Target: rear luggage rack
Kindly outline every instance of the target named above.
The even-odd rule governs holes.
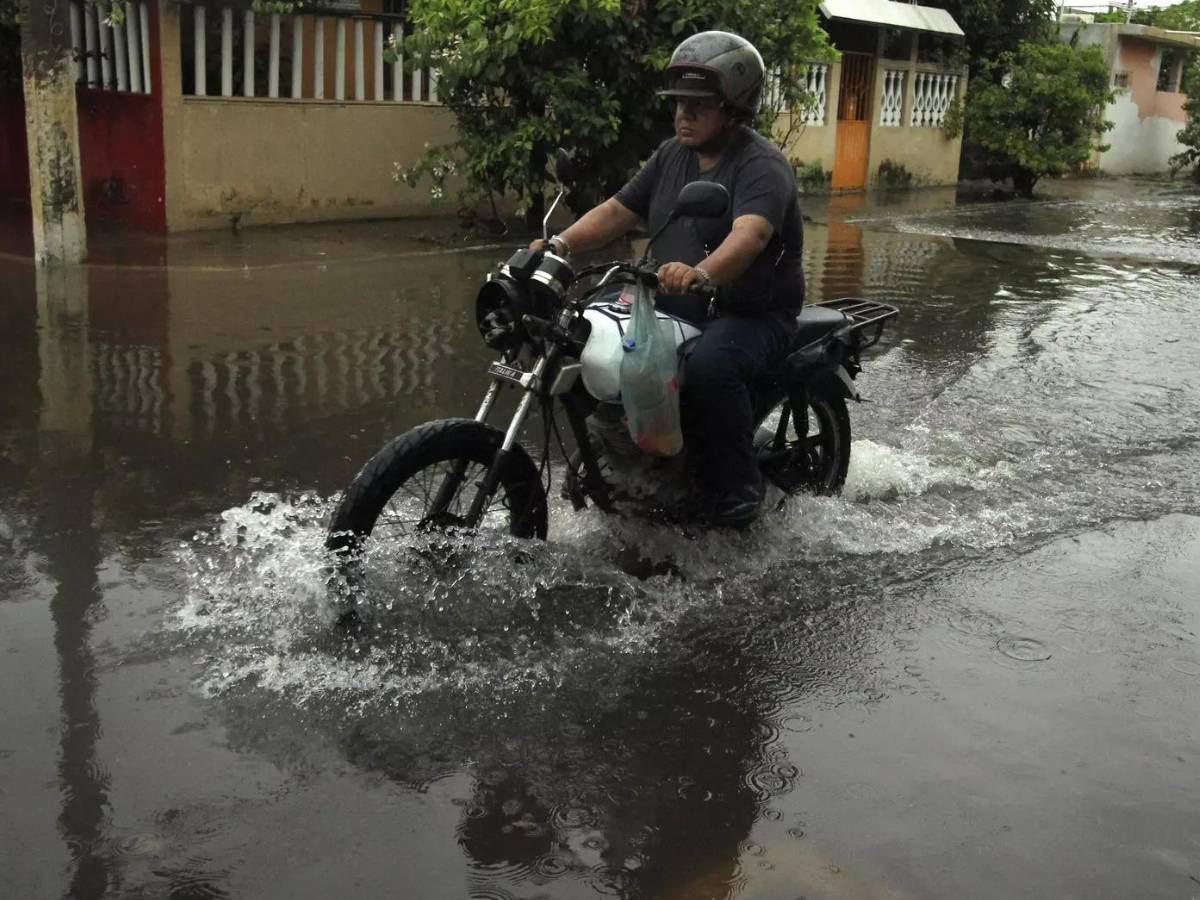
[[[847,297],[822,301],[812,305],[839,311],[851,320],[850,332],[858,335],[861,342],[858,347],[859,351],[868,348],[879,342],[885,324],[899,316],[899,308],[890,305],[860,298]]]

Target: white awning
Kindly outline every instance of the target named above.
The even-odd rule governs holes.
[[[820,10],[827,18],[859,22],[869,24],[965,37],[964,33],[949,12],[943,9],[923,6],[892,0],[822,0]]]

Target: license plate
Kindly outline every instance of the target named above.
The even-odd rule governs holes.
[[[491,363],[488,368],[489,374],[498,378],[520,385],[526,373],[518,369],[499,363]]]

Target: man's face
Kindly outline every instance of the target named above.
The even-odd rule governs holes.
[[[685,147],[696,148],[706,145],[719,136],[732,120],[718,98],[714,97],[676,97],[674,123],[676,135],[680,143]]]

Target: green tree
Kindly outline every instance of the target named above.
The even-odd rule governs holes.
[[[770,69],[798,72],[806,60],[831,54],[817,19],[817,0],[410,0],[411,35],[404,41],[404,56],[439,69],[439,98],[457,118],[458,140],[452,145],[432,148],[415,167],[399,170],[396,177],[414,185],[423,175],[432,178],[435,198],[449,175],[461,172],[467,178],[466,198],[514,194],[527,211],[527,223],[539,222],[547,180],[547,161],[557,145],[572,151],[580,177],[570,203],[577,212],[617,189],[669,132],[670,106],[655,93],[663,86],[662,72],[674,47],[689,34],[714,27],[739,33],[756,44]],[[799,105],[805,100],[797,79],[784,79],[784,103]]]
[[[1053,38],[1057,0],[922,0],[950,12],[966,34],[963,49],[965,59],[946,61],[959,64],[966,63],[969,70],[968,90],[973,93],[982,89],[994,78],[1001,77],[995,63],[1003,54],[1016,52],[1022,42],[1046,42]],[[964,178],[987,177],[991,156],[977,141],[970,125],[964,118],[961,168]]]
[[[1133,24],[1149,25],[1172,30],[1195,31],[1200,29],[1200,0],[1184,0],[1172,6],[1140,9],[1135,12],[1131,20]]]
[[[19,9],[16,0],[0,0],[0,87],[19,83],[21,70],[20,51],[21,40],[19,18]]]
[[[1192,180],[1200,183],[1200,89],[1200,59],[1193,58],[1184,73],[1183,82],[1183,90],[1190,98],[1182,105],[1187,117],[1184,125],[1178,133],[1177,139],[1185,148],[1170,158],[1169,163],[1172,174],[1190,168]]]
[[[983,154],[982,162],[989,177],[997,181],[1011,177],[1017,194],[1029,197],[1037,180],[1046,175],[1058,174],[1087,162],[1094,151],[1107,149],[1099,142],[1103,132],[1113,126],[1102,117],[1105,106],[1112,100],[1107,63],[1100,47],[1077,47],[1059,43],[1039,44],[1024,41],[1014,53],[1003,54],[992,69],[986,68],[981,86],[969,93],[966,111],[966,127]]]
[[[1048,40],[1054,27],[1057,0],[926,0],[928,4],[948,10],[965,33],[965,47],[971,80],[981,76],[986,68],[1004,53],[1016,51],[1021,42]]]

